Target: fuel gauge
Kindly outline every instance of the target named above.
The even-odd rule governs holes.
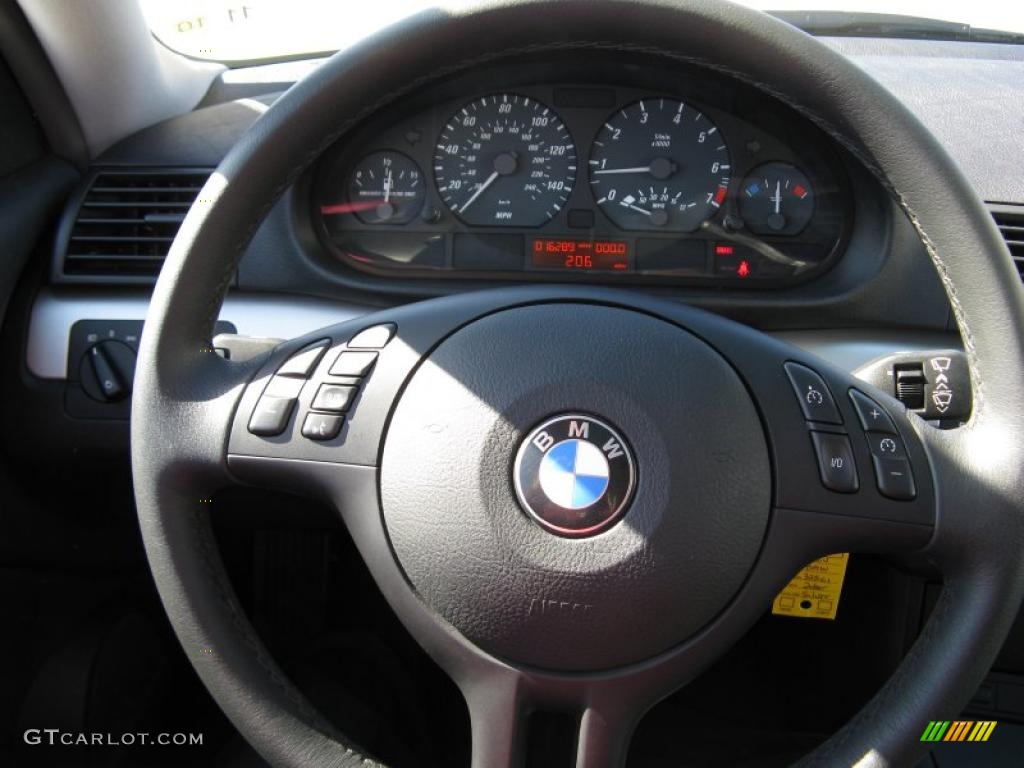
[[[738,199],[740,214],[750,232],[762,235],[795,235],[803,231],[812,218],[815,206],[814,195],[810,182],[804,174],[791,164],[778,162],[770,162],[757,167],[744,180],[740,188]]]
[[[348,185],[348,201],[329,202],[321,206],[321,214],[328,215],[351,213],[367,224],[405,224],[417,216],[423,206],[425,198],[425,186],[420,168],[411,158],[397,151],[387,150],[372,153],[361,160],[352,171]]]

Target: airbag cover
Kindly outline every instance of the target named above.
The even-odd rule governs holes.
[[[609,669],[648,658],[689,638],[720,612],[742,585],[758,553],[769,517],[771,478],[764,432],[747,390],[730,364],[706,343],[681,328],[639,312],[599,305],[556,303],[508,309],[475,321],[444,340],[414,373],[393,414],[382,455],[381,489],[384,518],[396,555],[417,594],[466,637],[487,652],[520,664],[565,671]],[[591,414],[615,426],[631,447],[637,469],[636,492],[620,521],[594,537],[573,539],[547,532],[523,511],[516,499],[511,472],[518,447],[532,428],[559,412]]]

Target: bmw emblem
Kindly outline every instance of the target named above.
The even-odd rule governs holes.
[[[514,464],[514,484],[518,499],[525,511],[543,527],[559,535],[578,537],[596,534],[616,521],[628,504],[635,484],[634,462],[628,445],[611,426],[591,416],[572,414],[551,418],[533,429],[520,446]]]

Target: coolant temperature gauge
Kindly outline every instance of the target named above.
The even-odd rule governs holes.
[[[778,161],[757,166],[743,182],[738,197],[740,215],[751,232],[762,235],[797,235],[805,228],[813,216],[815,204],[813,190],[807,177],[794,166]]]

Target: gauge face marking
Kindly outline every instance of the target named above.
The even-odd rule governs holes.
[[[550,108],[526,96],[504,93],[481,97],[459,109],[442,128],[435,150],[433,170],[438,193],[451,211],[467,225],[538,227],[553,218],[569,199],[576,177],[576,151],[574,143],[564,123]]]
[[[728,149],[713,122],[704,114],[678,100],[656,97],[637,101],[618,110],[605,121],[594,140],[588,164],[592,192],[599,207],[618,227],[631,230],[694,231],[722,205],[728,190],[731,166]]]
[[[321,213],[325,215],[352,213],[366,224],[406,224],[418,215],[425,201],[425,186],[419,166],[410,158],[403,153],[391,150],[385,150],[372,153],[363,158],[353,169],[350,175],[347,189],[348,199],[346,203],[329,204],[321,206]]]
[[[803,231],[812,219],[815,208],[815,197],[811,183],[805,174],[789,163],[769,162],[754,168],[741,185],[738,198],[740,215],[749,229],[756,234],[773,235],[796,235]]]

